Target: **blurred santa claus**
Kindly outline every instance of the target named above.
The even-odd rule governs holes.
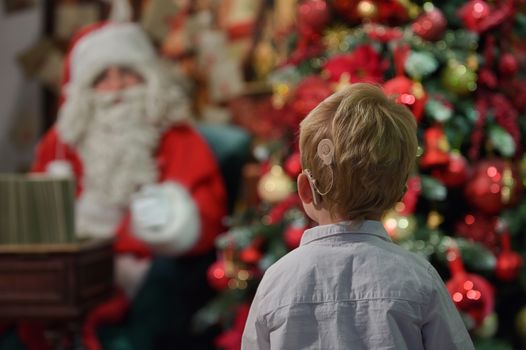
[[[152,256],[186,257],[206,254],[211,251],[215,237],[222,230],[221,221],[225,213],[226,194],[221,176],[213,154],[203,139],[189,123],[190,113],[188,99],[180,85],[163,68],[149,39],[138,25],[131,23],[106,22],[93,25],[81,31],[75,36],[65,63],[63,96],[56,124],[42,139],[37,149],[33,170],[61,176],[72,174],[77,181],[76,232],[79,238],[114,238],[116,283],[120,292],[114,298],[91,313],[84,330],[88,348],[97,349],[99,345],[93,334],[98,325],[124,314],[141,288],[151,268]]]

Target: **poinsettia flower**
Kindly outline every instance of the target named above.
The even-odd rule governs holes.
[[[360,82],[382,83],[386,65],[382,60],[379,54],[371,46],[366,44],[356,48],[353,52],[334,56],[327,61],[323,68],[328,80],[332,82],[339,82],[344,77],[348,78],[351,83]]]
[[[364,30],[367,34],[370,39],[374,41],[379,41],[385,43],[402,38],[403,34],[401,30],[397,27],[389,27],[374,23],[364,24]]]
[[[313,109],[333,92],[328,82],[317,76],[308,76],[299,83],[296,89],[293,100],[291,102],[291,107],[295,114],[295,118],[291,122],[292,125],[298,125],[301,120]]]

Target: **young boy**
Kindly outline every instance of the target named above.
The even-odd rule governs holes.
[[[320,225],[304,232],[300,246],[285,256],[268,269],[256,293],[243,334],[242,349],[412,349],[468,350],[474,348],[466,329],[437,272],[426,260],[401,248],[392,242],[379,220],[384,213],[402,198],[408,176],[414,165],[417,150],[416,123],[409,110],[387,99],[380,88],[370,84],[360,83],[334,94],[318,105],[303,121],[300,128],[300,148],[303,171],[298,178],[298,191],[307,215]]]

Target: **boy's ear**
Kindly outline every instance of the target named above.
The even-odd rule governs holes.
[[[303,202],[306,204],[311,204],[314,200],[310,182],[307,176],[303,172],[301,173],[300,173],[297,179],[297,183],[298,193],[301,200]]]

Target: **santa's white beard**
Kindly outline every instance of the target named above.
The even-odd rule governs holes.
[[[91,96],[93,112],[87,129],[84,135],[77,144],[77,149],[83,164],[84,176],[82,181],[83,187],[83,193],[77,204],[77,229],[80,235],[97,236],[111,236],[121,219],[122,213],[129,205],[131,195],[143,185],[156,182],[158,176],[155,159],[153,154],[158,144],[161,131],[149,123],[145,113],[146,95],[144,87],[140,86],[116,93],[95,94]]]

